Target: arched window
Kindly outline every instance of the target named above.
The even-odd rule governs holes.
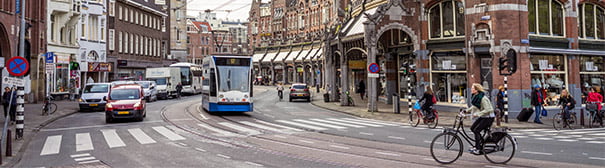
[[[555,0],[528,0],[529,30],[529,34],[534,34],[550,36],[564,36],[564,10],[562,4]]]
[[[587,39],[596,39],[605,40],[605,11],[603,8],[591,3],[586,3],[579,6],[578,26],[579,30],[579,37]]]
[[[430,38],[443,38],[463,36],[465,35],[465,29],[464,25],[465,21],[464,16],[464,6],[462,2],[454,1],[445,1],[435,5],[429,9],[429,22]]]

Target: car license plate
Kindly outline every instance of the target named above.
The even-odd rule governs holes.
[[[120,115],[125,114],[129,114],[129,111],[119,111],[118,114]]]
[[[303,96],[303,94],[299,94],[296,96]]]
[[[88,106],[94,107],[98,106],[98,104],[91,104]]]

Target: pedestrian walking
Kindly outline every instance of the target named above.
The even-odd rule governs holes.
[[[361,80],[360,81],[358,85],[358,91],[357,91],[360,95],[362,101],[365,96],[365,94],[366,86],[364,81],[363,79]]]
[[[540,119],[540,116],[542,111],[543,105],[545,102],[545,96],[541,90],[541,89],[540,85],[536,84],[535,86],[534,84],[534,90],[532,91],[531,98],[531,105],[533,105],[535,110],[535,114],[534,123],[543,124]]]
[[[179,98],[180,100],[182,90],[183,88],[181,82],[179,82],[176,87],[177,94],[177,98]]]
[[[10,107],[9,106],[9,102],[11,98],[10,95],[11,91],[10,93],[10,89],[9,87],[5,87],[4,90],[4,92],[2,96],[2,102],[4,109],[4,116],[6,117],[8,115]]]
[[[498,92],[496,96],[496,107],[499,111],[499,113],[495,114],[499,117],[497,118],[501,118],[501,117],[504,112],[504,96],[505,98],[504,86],[500,85],[498,88]]]

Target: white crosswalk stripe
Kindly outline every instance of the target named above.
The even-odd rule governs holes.
[[[90,135],[90,133],[79,133],[77,134],[76,135],[76,151],[78,152],[82,151],[93,150],[94,149]]]
[[[60,151],[62,136],[63,135],[53,135],[55,136],[51,136],[47,137],[41,152],[40,155],[47,155],[54,154],[58,154]]]
[[[322,122],[326,123],[330,123],[332,124],[344,126],[358,128],[363,128],[366,126],[361,126],[352,124],[342,123],[334,121],[325,120],[321,119],[310,119],[310,120]]]
[[[227,131],[220,129],[204,124],[199,124],[197,125],[203,128],[207,129],[218,134],[222,136],[237,136],[237,134]]]
[[[342,118],[345,120],[356,121],[368,123],[383,125],[390,126],[400,126],[398,125],[389,123],[373,120],[368,119],[352,118]]]
[[[312,126],[307,124],[303,124],[295,122],[284,120],[277,120],[275,121],[287,124],[296,126],[305,128],[310,129],[323,131],[321,130],[328,130],[325,128],[314,126]]]
[[[251,129],[241,126],[232,123],[226,122],[221,122],[217,124],[219,124],[224,126],[229,127],[239,132],[245,133],[249,135],[255,135],[262,134],[259,131]]]
[[[263,121],[261,120],[255,120],[256,122],[267,125],[275,127],[282,128],[295,131],[302,131],[302,130],[290,127],[285,126],[272,123]]]
[[[346,120],[333,118],[328,118],[328,120],[338,121],[341,122],[354,124],[367,126],[374,127],[382,127],[382,125],[381,125],[366,123],[359,122]]]
[[[185,138],[169,130],[165,127],[161,126],[156,126],[158,127],[152,127],[153,129],[170,140],[174,141],[177,140],[185,140]]]
[[[115,129],[106,129],[101,131],[110,149],[111,148],[122,147],[126,146],[124,142],[122,140],[117,134]]]
[[[271,127],[247,121],[240,121],[240,123],[250,126],[262,129],[271,131],[276,132],[284,133],[288,133],[288,132],[284,130]]]
[[[317,122],[305,120],[299,119],[295,119],[294,121],[310,124],[314,125],[318,125],[319,126],[332,128],[337,129],[346,129],[346,127],[344,127],[332,125],[325,124]]]
[[[548,141],[571,142],[575,143],[579,142],[597,144],[605,143],[605,141],[598,141],[599,138],[605,139],[605,129],[601,128],[590,128],[586,129],[562,130],[559,131],[546,129],[518,129],[508,133],[516,138],[527,138],[537,140]]]
[[[136,129],[128,129],[129,133],[141,144],[147,144],[156,143],[156,141],[154,140],[146,134],[139,128],[134,128]]]

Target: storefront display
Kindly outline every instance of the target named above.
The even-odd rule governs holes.
[[[433,85],[433,90],[436,97],[439,102],[446,102],[458,104],[466,104],[467,77],[466,70],[467,72],[466,61],[466,57],[464,53],[460,52],[436,52],[431,55],[431,82]]]
[[[604,93],[603,88],[605,84],[605,63],[603,57],[597,56],[580,56],[580,79],[581,81],[580,86],[583,94],[582,99],[583,103],[589,90],[588,88],[593,87],[597,88],[597,91],[602,94]]]
[[[565,89],[567,85],[566,83],[567,79],[566,74],[566,56],[556,55],[530,55],[530,59],[531,63],[530,65],[531,73],[531,86],[539,85],[545,90],[546,94],[546,101],[547,105],[552,106],[557,105],[562,89]]]

